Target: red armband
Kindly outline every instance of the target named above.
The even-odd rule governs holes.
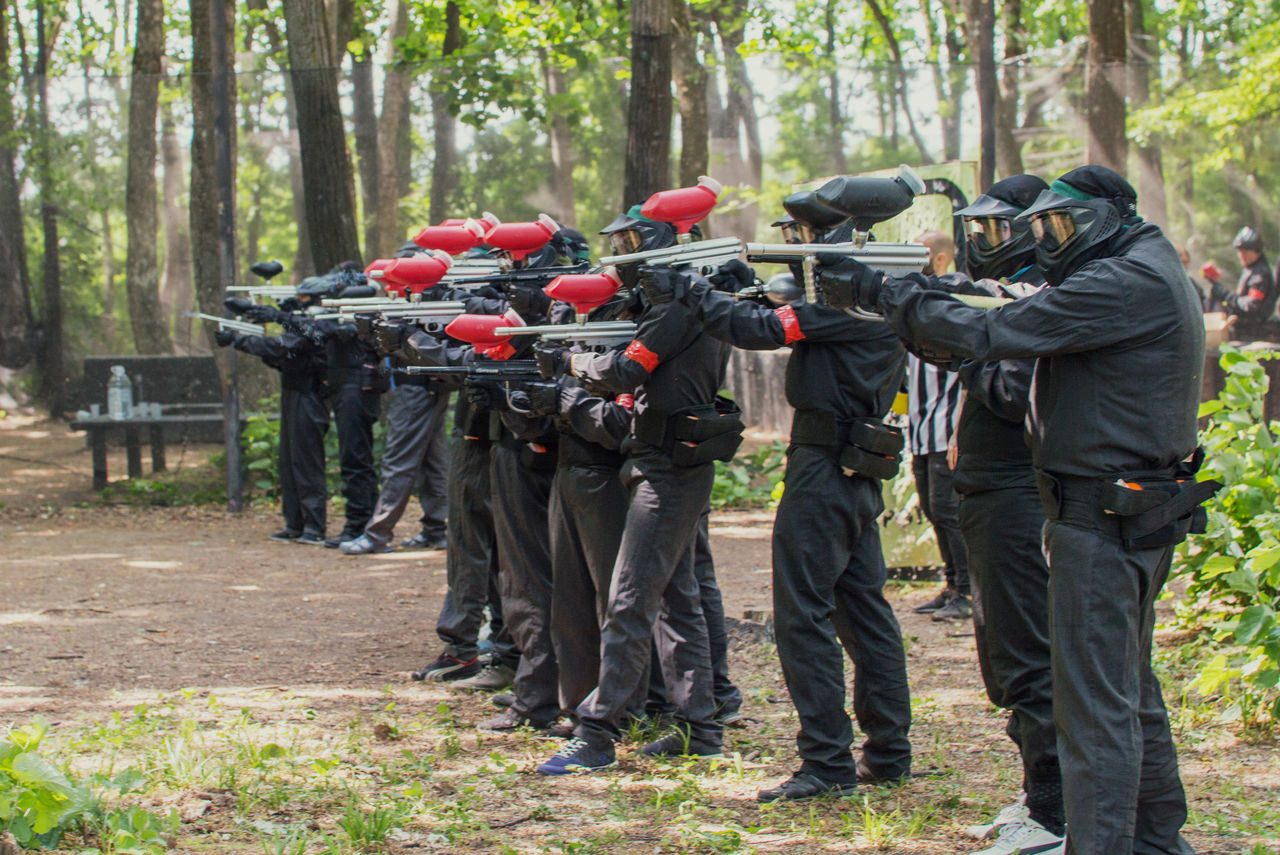
[[[1249,290],[1247,294],[1247,297],[1255,301],[1261,301],[1264,299],[1265,295],[1262,290],[1254,288]]]
[[[615,403],[628,411],[632,411],[634,406],[634,397],[632,394],[619,394],[615,399]]]
[[[789,305],[785,305],[774,310],[775,315],[779,318],[784,330],[784,344],[789,344],[795,341],[805,339],[804,335],[793,307]]]
[[[660,360],[657,355],[638,340],[633,340],[624,351],[623,355],[641,365],[650,374],[659,364]]]

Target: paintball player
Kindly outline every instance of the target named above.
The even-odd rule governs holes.
[[[271,307],[251,304],[242,312],[246,318],[259,323],[278,323],[295,333],[308,337],[325,349],[332,409],[337,429],[342,492],[346,500],[345,525],[338,535],[325,541],[325,547],[334,548],[360,537],[372,514],[378,498],[378,482],[373,449],[373,427],[380,414],[380,395],[389,389],[389,377],[379,366],[377,356],[372,347],[358,338],[354,324],[310,317],[304,313],[285,312]],[[318,302],[325,297],[338,297],[353,289],[363,289],[366,285],[365,276],[351,263],[347,263],[322,276],[307,277],[297,287],[298,296]]]
[[[1236,317],[1233,327],[1233,336],[1242,340],[1268,339],[1274,335],[1274,330],[1268,328],[1268,323],[1273,319],[1277,302],[1277,291],[1271,268],[1266,258],[1261,238],[1254,228],[1245,225],[1237,234],[1232,243],[1243,268],[1234,293],[1221,283],[1221,275],[1213,263],[1203,265],[1201,272],[1209,282],[1211,290],[1207,305]]]
[[[966,548],[957,517],[959,504],[947,458],[948,448],[955,432],[961,401],[961,387],[956,373],[925,361],[912,354],[908,358],[908,390],[909,446],[912,457],[912,467],[920,507],[933,528],[944,567],[945,586],[935,597],[913,609],[916,613],[932,615],[934,620],[966,619],[971,615],[970,584]],[[930,256],[924,275],[946,276],[955,256],[954,238],[941,232],[931,231],[921,235],[915,240],[929,248]]]
[[[966,393],[956,432],[957,459],[952,479],[960,498],[958,521],[964,537],[973,588],[973,617],[978,658],[988,698],[1011,713],[1006,731],[1020,751],[1023,767],[1023,797],[988,824],[972,828],[971,835],[986,838],[999,834],[998,840],[979,855],[1012,855],[1020,850],[1051,853],[1061,848],[1064,823],[1061,780],[1053,718],[1048,616],[1049,570],[1042,551],[1043,509],[1039,499],[1025,424],[1034,359],[1010,359],[997,362],[962,362],[958,374]],[[978,291],[1005,297],[1027,296],[1045,281],[1035,266],[1035,242],[1027,221],[1015,219],[1048,187],[1040,178],[1020,174],[998,182],[959,213],[967,223],[967,269]]]
[[[881,423],[902,381],[906,354],[892,330],[819,303],[797,302],[775,308],[733,298],[698,283],[672,305],[715,338],[749,349],[793,348],[787,367],[786,398],[795,409],[784,490],[773,529],[772,552],[775,632],[783,675],[802,724],[797,738],[801,768],[779,786],[759,792],[759,801],[795,800],[854,791],[859,782],[897,781],[909,776],[911,760],[909,691],[900,628],[882,590],[886,576],[876,519],[883,510],[880,481],[897,471],[902,435]],[[859,760],[852,753],[853,731],[845,708],[844,651],[854,662],[854,711],[866,739]],[[720,271],[747,281],[753,275],[743,262],[728,262]],[[848,241],[849,229],[835,229],[820,242]]]
[[[916,281],[888,279],[863,265],[848,263],[823,281],[830,297],[881,313],[910,346],[934,357],[978,360],[1037,359],[1030,420],[1033,459],[1046,515],[1045,541],[1050,571],[1050,636],[1054,710],[1066,822],[1066,852],[1072,855],[1130,855],[1135,852],[1186,855],[1192,851],[1179,832],[1188,813],[1160,687],[1151,667],[1154,603],[1167,579],[1174,547],[1196,523],[1197,505],[1219,485],[1193,479],[1202,456],[1195,443],[1205,333],[1198,301],[1173,248],[1158,228],[1137,217],[1135,190],[1116,172],[1090,164],[1063,175],[1022,214],[1036,236],[1036,262],[1050,287],[990,311],[969,307]]]
[[[698,278],[673,267],[642,268],[636,262],[617,267],[625,288],[644,288],[635,338],[626,348],[602,354],[557,352],[551,359],[585,384],[635,396],[633,433],[624,444],[623,482],[630,494],[601,635],[600,669],[596,687],[578,707],[574,738],[537,770],[546,776],[588,772],[614,765],[621,724],[636,694],[643,691],[651,657],[651,644],[657,641],[667,692],[678,708],[676,730],[641,749],[648,756],[720,756],[723,726],[716,720],[708,637],[693,562],[692,546],[701,513],[707,505],[714,476],[714,459],[732,455],[740,441],[741,419],[726,416],[716,403],[730,350],[690,324],[670,299],[674,290],[691,286]],[[677,232],[671,224],[645,218],[637,205],[603,229],[616,253],[628,253],[672,246]],[[711,428],[706,434],[690,432],[699,425]]]
[[[270,337],[240,334],[220,328],[213,335],[218,346],[229,346],[258,357],[281,374],[281,404],[279,428],[278,470],[285,527],[269,539],[311,545],[321,545],[325,539],[327,492],[325,475],[324,438],[329,422],[326,351],[307,336],[286,327],[279,336]],[[299,310],[318,300],[306,293],[297,297]],[[229,297],[227,307],[238,314],[244,309],[243,302]]]

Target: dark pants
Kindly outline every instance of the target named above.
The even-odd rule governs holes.
[[[1049,599],[1054,703],[1067,823],[1067,852],[1076,855],[1189,855],[1192,851],[1179,832],[1187,817],[1186,802],[1160,686],[1151,668],[1154,603],[1168,576],[1173,547],[1138,550],[1123,549],[1113,520],[1102,513],[1094,490],[1067,490],[1057,507],[1047,507],[1046,542],[1051,573]]]
[[[551,635],[558,664],[561,709],[572,715],[596,685],[600,669],[600,627],[606,616],[611,579],[627,513],[628,494],[615,468],[608,466],[560,466],[556,472],[549,508],[553,585],[551,608]]]
[[[421,532],[431,540],[445,538],[448,506],[447,492],[448,443],[444,427],[450,393],[446,390],[438,391],[432,386],[399,384],[393,392],[388,415],[384,449],[381,462],[381,493],[364,535],[377,544],[386,545],[392,538],[395,526],[407,508],[416,483],[423,512]]]
[[[554,470],[539,471],[522,465],[519,447],[495,443],[492,450],[491,463],[492,506],[500,568],[499,578],[504,622],[520,654],[513,687],[515,698],[511,708],[537,725],[549,724],[559,717],[558,678],[555,653],[551,638],[552,570],[549,541],[548,507]]]
[[[626,521],[611,584],[608,608],[602,630],[600,673],[597,688],[579,705],[577,735],[596,743],[620,738],[620,724],[638,690],[642,692],[651,657],[651,643],[657,643],[668,693],[691,737],[711,746],[721,743],[722,727],[715,721],[709,649],[698,584],[694,575],[692,543],[701,514],[709,499],[715,470],[711,464],[677,467],[664,452],[645,447],[628,460],[623,469],[623,481],[631,493]]]
[[[1055,830],[1063,823],[1062,789],[1053,716],[1053,690],[1050,660],[1048,599],[1049,573],[1043,550],[1044,510],[1034,485],[985,491],[962,496],[958,518],[964,534],[973,588],[973,614],[978,661],[988,696],[995,705],[1011,711],[1006,732],[1021,751],[1024,773],[1024,786],[1032,818]]]
[[[933,527],[944,566],[947,584],[967,597],[970,593],[968,562],[964,539],[958,521],[959,498],[953,486],[951,470],[947,463],[945,451],[913,456],[912,464],[919,503],[922,511]]]
[[[709,506],[700,519],[693,546],[694,574],[699,586],[701,607],[707,628],[713,678],[713,693],[717,714],[720,719],[740,711],[743,701],[741,691],[734,685],[729,675],[728,656],[728,636],[726,628],[722,595],[717,583],[709,535]],[[655,648],[646,706],[650,711],[665,712],[671,709]]]
[[[843,653],[847,651],[854,665],[853,710],[864,734],[863,760],[874,774],[894,779],[910,773],[911,749],[908,737],[911,717],[904,648],[898,622],[882,591],[886,576],[876,519],[883,510],[879,481],[843,475],[835,458],[816,448],[795,445],[790,450],[783,494],[773,529],[773,583],[776,638],[782,671],[802,725],[797,740],[803,771],[833,784],[856,781],[852,725],[845,711],[846,690]]]
[[[362,534],[372,515],[378,499],[378,480],[374,457],[373,440],[373,427],[380,415],[380,393],[364,390],[357,384],[352,383],[339,386],[334,402],[334,413],[338,436],[338,447],[343,496],[346,500],[346,521],[343,532],[355,536]]]
[[[317,393],[282,389],[278,461],[278,471],[281,488],[282,511],[286,529],[293,532],[309,532],[323,536],[326,528],[327,489],[326,485],[324,437],[329,425],[329,411],[322,397]]]
[[[505,630],[497,585],[498,566],[490,492],[490,443],[486,440],[473,440],[455,436],[450,444],[449,483],[449,506],[458,509],[447,518],[448,548],[446,556],[447,590],[437,624],[437,634],[446,645],[444,653],[462,660],[477,656],[479,635],[487,603],[490,613],[490,633],[498,660],[514,667],[519,655]]]

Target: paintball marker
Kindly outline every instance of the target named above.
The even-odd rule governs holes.
[[[554,299],[574,306],[577,323],[534,326],[497,327],[492,331],[499,336],[524,335],[537,335],[547,340],[579,342],[594,349],[624,344],[634,338],[636,325],[630,321],[586,322],[589,313],[610,301],[621,286],[621,279],[612,267],[598,273],[562,275],[545,288],[545,293]]]
[[[487,284],[498,288],[509,294],[511,289],[523,284],[537,285],[560,276],[585,273],[590,267],[589,263],[585,262],[576,265],[538,268],[525,268],[504,272],[497,270],[495,261],[495,268],[493,272],[480,275],[452,277],[447,275],[444,280],[454,287],[462,288],[475,287]]]
[[[468,379],[486,379],[504,382],[538,382],[544,379],[539,372],[535,360],[485,360],[476,361],[464,366],[406,366],[395,370],[410,375],[434,374],[439,375],[463,375]]]
[[[701,241],[682,243],[669,247],[600,258],[602,265],[640,264],[653,267],[662,266],[680,267],[689,266],[701,273],[712,272],[722,264],[738,256],[742,252],[743,244],[736,236]]]
[[[190,317],[210,322],[215,323],[218,329],[226,329],[246,335],[259,336],[265,336],[265,327],[254,323],[197,312],[184,312],[183,317]]]

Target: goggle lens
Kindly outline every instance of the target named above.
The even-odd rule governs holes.
[[[621,255],[638,252],[644,240],[637,229],[627,229],[622,231],[611,233],[609,237],[610,244],[614,254]]]

